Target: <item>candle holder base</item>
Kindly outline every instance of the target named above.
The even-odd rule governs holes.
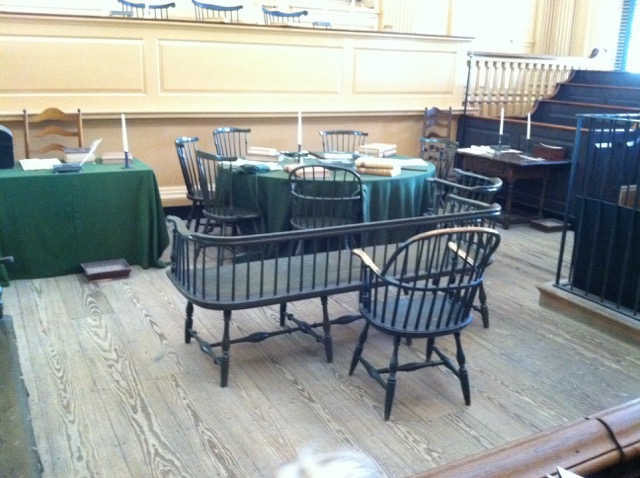
[[[125,151],[124,154],[124,165],[122,169],[129,169],[133,168],[132,161],[130,157],[128,152]]]
[[[496,145],[490,145],[490,147],[494,152],[494,157],[496,157],[505,152],[511,149],[510,145],[505,145],[500,142]]]
[[[286,158],[294,160],[297,163],[302,163],[304,158],[308,157],[309,156],[309,152],[305,150],[300,150],[296,152],[284,152],[283,155]]]

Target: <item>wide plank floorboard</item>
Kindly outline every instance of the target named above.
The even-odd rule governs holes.
[[[89,283],[80,275],[14,282],[4,290],[5,311],[13,317],[37,444],[47,478],[92,477],[273,477],[278,467],[304,451],[360,450],[375,458],[391,477],[405,477],[640,397],[640,345],[628,337],[606,333],[539,306],[537,285],[554,280],[561,235],[518,226],[502,232],[503,242],[485,278],[491,316],[489,329],[483,329],[479,316],[462,334],[472,387],[472,406],[465,407],[457,378],[442,368],[400,374],[390,422],[382,421],[383,390],[360,365],[350,377],[348,371],[351,355],[363,322],[334,327],[334,363],[326,363],[323,346],[304,334],[284,335],[255,344],[232,345],[229,387],[219,387],[219,368],[193,344],[185,344],[183,326],[185,302],[166,277],[165,270],[133,268],[130,278]],[[234,312],[231,332],[233,337],[277,327],[277,307]],[[222,328],[221,313],[195,308],[195,327],[206,340],[219,340]],[[389,338],[372,330],[364,352],[374,363],[386,366],[391,348]],[[334,317],[357,310],[355,293],[329,298],[330,314]],[[322,314],[319,300],[290,303],[292,313],[318,321]],[[424,354],[424,342],[416,341],[401,350],[405,358],[418,359]],[[440,345],[452,351],[453,342],[445,338]]]

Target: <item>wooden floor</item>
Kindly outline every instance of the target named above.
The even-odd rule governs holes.
[[[47,477],[273,477],[278,467],[302,451],[360,450],[375,458],[391,477],[405,477],[640,397],[640,345],[627,338],[612,336],[539,306],[536,285],[553,280],[561,233],[546,233],[520,225],[506,231],[494,265],[487,272],[486,284],[491,308],[491,328],[483,329],[478,318],[463,334],[472,387],[472,406],[465,406],[457,379],[443,368],[401,374],[390,422],[382,420],[383,389],[360,366],[352,377],[347,374],[350,358],[361,323],[335,327],[335,363],[325,363],[323,347],[304,335],[284,335],[259,343],[233,346],[229,388],[220,389],[218,369],[196,345],[183,343],[183,301],[161,270],[134,269],[130,278],[89,284],[82,275],[14,282],[4,290],[5,312],[13,316],[38,449]],[[276,308],[236,312],[233,332],[245,333],[275,324]],[[222,321],[219,314],[196,309],[196,329],[218,339]],[[371,332],[365,352],[385,364],[391,343],[386,337]],[[356,309],[354,295],[331,299],[333,315]],[[317,300],[293,304],[298,314],[321,314]],[[424,344],[415,342],[405,354],[418,356]]]

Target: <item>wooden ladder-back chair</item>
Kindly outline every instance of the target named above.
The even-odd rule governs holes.
[[[162,4],[148,5],[149,13],[151,17],[151,15],[156,19],[169,19],[169,8],[175,8],[176,4],[174,3],[165,3],[167,4]]]
[[[355,130],[327,130],[319,132],[322,142],[323,152],[344,152],[357,153],[358,147],[364,145],[369,133]]]
[[[130,16],[138,18],[145,18],[145,7],[146,7],[145,3],[138,3],[130,2],[126,0],[117,0],[121,5],[123,13],[128,14],[125,16]]]
[[[65,113],[59,109],[51,107],[36,115],[30,115],[27,110],[23,110],[23,117],[25,144],[25,152],[26,158],[30,158],[36,155],[49,155],[53,152],[57,152],[57,156],[62,157],[65,147],[84,147],[83,135],[82,114],[79,108],[76,113],[69,114]],[[72,138],[78,138],[73,144],[61,145],[59,137]]]
[[[239,11],[244,8],[242,5],[232,6],[224,6],[196,1],[197,0],[191,0],[194,5],[196,21],[206,22],[207,21],[231,23],[239,23]]]
[[[360,311],[366,321],[353,354],[349,374],[353,374],[358,363],[362,363],[369,375],[385,388],[384,417],[385,421],[389,419],[394,398],[398,372],[406,372],[442,365],[454,373],[460,382],[465,404],[470,405],[470,388],[465,356],[461,341],[461,331],[472,321],[471,306],[482,280],[485,268],[500,242],[500,234],[493,229],[481,227],[453,227],[434,230],[419,234],[402,243],[385,264],[377,266],[361,248],[353,251],[363,262],[363,284],[359,295]],[[393,347],[388,367],[376,367],[362,355],[370,326],[393,338]],[[426,348],[424,360],[408,362],[400,359],[400,348],[403,339],[410,341],[426,338]],[[452,334],[455,342],[455,358],[457,365],[436,344],[436,340]]]
[[[450,178],[451,171],[457,150],[457,145],[455,141],[447,139],[430,138],[420,137],[419,140],[421,145],[420,150],[420,156],[423,160],[432,162],[436,168],[436,172],[435,177],[446,180]]]
[[[221,156],[227,157],[246,158],[248,146],[248,137],[251,132],[251,128],[223,127],[214,130],[213,133],[214,144],[216,149],[216,153]]]
[[[187,198],[192,203],[187,221],[187,227],[191,228],[191,222],[195,220],[194,232],[199,230],[202,216],[203,202],[203,196],[200,186],[197,159],[196,154],[199,137],[186,137],[180,137],[175,140],[175,145],[183,176],[187,193]]]
[[[422,134],[419,139],[420,143],[420,157],[425,160],[433,162],[436,166],[436,177],[448,180],[457,149],[457,145],[451,137],[452,131],[452,111],[450,107],[448,110],[441,110],[435,106],[430,108],[425,108],[423,123]]]
[[[448,110],[442,110],[436,107],[429,108],[425,108],[423,122],[422,137],[428,138],[451,139],[452,129],[452,111],[450,107]]]
[[[293,12],[283,12],[275,9],[271,9],[264,5],[263,4],[262,9],[264,20],[265,25],[272,25],[294,23],[300,23],[302,17],[308,15],[308,11],[304,10]]]

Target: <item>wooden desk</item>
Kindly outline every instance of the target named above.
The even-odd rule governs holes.
[[[120,165],[85,164],[81,173],[54,174],[51,170],[24,171],[18,163],[14,169],[0,171],[0,255],[14,256],[15,263],[0,267],[0,282],[6,282],[10,279],[27,279],[79,273],[83,262],[122,258],[132,265],[147,267],[163,265],[159,258],[169,243],[169,239],[155,175],[151,168],[136,159],[131,169],[125,169]]]
[[[465,148],[457,150],[461,158],[461,168],[494,177],[499,177],[507,183],[507,196],[502,218],[502,224],[505,229],[509,228],[511,224],[512,194],[515,183],[520,180],[529,179],[540,179],[541,187],[538,205],[538,217],[541,217],[545,199],[546,186],[552,170],[561,167],[566,167],[572,162],[569,160],[553,161],[534,159],[515,153],[503,153],[496,155],[490,153],[478,152],[472,148]]]

